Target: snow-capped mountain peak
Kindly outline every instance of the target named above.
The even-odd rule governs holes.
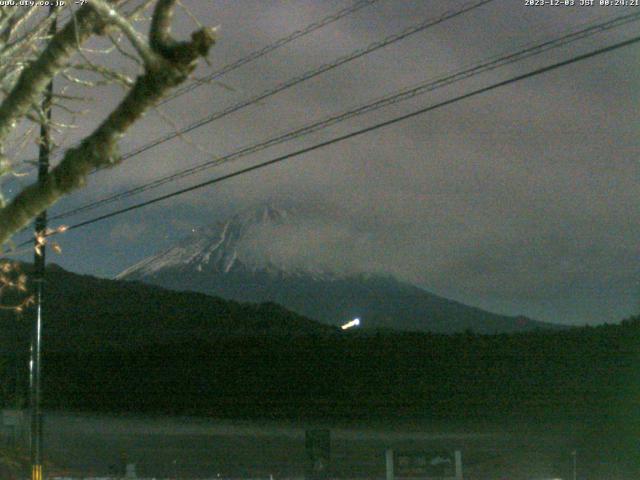
[[[239,214],[210,227],[193,230],[191,235],[165,251],[142,261],[122,272],[117,279],[136,280],[176,290],[191,290],[241,302],[275,302],[304,316],[334,325],[341,325],[355,317],[362,318],[364,326],[450,333],[472,329],[479,333],[509,332],[548,327],[548,325],[530,320],[494,314],[435,295],[409,283],[405,283],[384,272],[370,273],[349,265],[347,257],[342,257],[331,235],[322,235],[329,225],[308,215],[304,218],[289,211],[267,206]]]
[[[150,276],[167,269],[195,270],[197,272],[209,271],[226,274],[238,269],[253,271],[261,270],[282,275],[295,275],[300,273],[270,258],[267,252],[256,254],[257,241],[255,237],[264,236],[265,232],[275,232],[296,227],[296,215],[289,210],[267,205],[260,208],[248,210],[237,214],[227,220],[208,227],[194,229],[191,234],[175,245],[160,253],[142,260],[117,275],[116,279],[139,279]],[[330,275],[315,268],[307,268],[304,273],[316,276]]]

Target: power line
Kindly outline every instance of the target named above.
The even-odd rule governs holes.
[[[366,47],[339,58],[330,63],[321,66],[296,77],[260,94],[200,120],[176,132],[172,132],[122,156],[121,161],[126,160],[154,147],[216,120],[273,95],[342,65],[399,41],[417,33],[490,3],[495,0],[479,0],[472,3],[468,3],[456,10],[448,10],[435,19],[429,19],[409,27],[398,33],[389,36],[379,41],[371,43]],[[101,169],[91,172],[95,173]]]
[[[640,12],[617,17],[605,22],[589,26],[578,31],[511,53],[498,57],[493,57],[486,61],[469,68],[462,70],[396,93],[320,121],[315,122],[253,145],[243,148],[232,153],[174,173],[136,187],[61,213],[51,218],[56,219],[65,218],[156,188],[173,181],[187,177],[221,164],[244,157],[270,147],[317,131],[346,120],[414,97],[471,77],[524,59],[587,37],[640,19]]]
[[[322,74],[408,37],[422,31],[473,10],[495,0],[480,0],[456,10],[448,11],[434,19],[428,19],[410,27],[398,33],[391,35],[380,41],[375,42],[362,49],[357,50],[337,59],[330,63],[325,64],[286,81],[274,87],[248,99],[240,102],[222,110],[209,115],[177,131],[169,133],[146,144],[122,156],[122,160],[127,160],[161,144],[185,134],[246,107],[259,102],[278,93]]]
[[[379,0],[359,0],[354,4],[307,26],[306,27],[278,40],[273,43],[253,52],[246,56],[211,73],[205,77],[197,80],[176,90],[169,96],[162,100],[161,105],[169,101],[196,89],[202,85],[210,82],[250,62],[262,57],[283,46],[301,37],[311,33],[317,30],[378,1]]]
[[[493,84],[414,111],[374,125],[343,135],[316,144],[231,173],[164,195],[72,225],[67,230],[80,228],[131,211],[217,183],[257,170],[264,168],[307,153],[401,122],[429,112],[487,92],[530,78],[600,55],[640,42],[640,35],[627,40],[544,67]]]
[[[410,36],[487,4],[495,0],[481,0],[474,3],[466,5],[456,10],[446,12],[434,19],[429,19],[409,27],[398,33],[389,36],[380,41],[374,42],[365,47],[337,59],[332,62],[303,73],[255,96],[207,116],[177,131],[171,132],[125,154],[121,158],[122,162],[164,143],[226,116],[274,95],[280,92],[324,73]],[[92,171],[92,174],[101,170]]]
[[[364,56],[408,37],[485,5],[495,0],[480,0],[473,3],[468,3],[455,10],[449,10],[437,17],[429,19],[409,27],[398,33],[386,37],[382,40],[374,42],[363,48],[341,57],[328,64],[324,64],[280,84],[253,97],[207,116],[181,129],[154,140],[122,156],[121,161],[127,160],[161,144],[185,134],[191,131],[274,95],[282,91]]]
[[[312,33],[347,16],[373,4],[381,0],[359,0],[352,5],[344,8],[336,12],[308,25],[302,29],[296,31],[285,37],[283,37],[270,44],[243,57],[223,67],[201,79],[196,80],[192,83],[174,91],[171,95],[163,99],[158,105],[162,105],[205,84],[213,81],[240,67],[260,58],[292,42],[297,39]],[[59,150],[54,157],[58,158],[62,155],[63,151]],[[80,145],[77,142],[75,146]]]

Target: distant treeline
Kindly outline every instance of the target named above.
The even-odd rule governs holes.
[[[391,333],[333,332],[311,335],[220,336],[204,340],[140,346],[133,349],[108,347],[82,351],[44,351],[44,401],[47,408],[119,412],[142,412],[209,415],[220,417],[330,417],[358,418],[403,415],[441,418],[519,416],[635,419],[640,397],[640,316],[615,325],[503,335]],[[4,355],[2,366],[4,404],[9,403],[17,371],[16,356]]]

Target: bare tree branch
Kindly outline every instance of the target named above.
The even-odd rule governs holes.
[[[157,55],[141,37],[138,32],[133,26],[130,21],[118,13],[109,3],[104,0],[92,0],[92,5],[101,15],[105,21],[118,27],[126,36],[142,58],[146,64],[151,64],[156,63],[160,60]]]
[[[171,29],[171,23],[176,4],[176,0],[158,0],[152,19],[151,27],[149,36],[150,40],[151,48],[158,52],[162,53],[163,49],[171,47],[173,43],[170,33]]]
[[[12,234],[24,226],[35,216],[52,205],[63,196],[84,185],[87,175],[94,169],[115,166],[120,160],[116,143],[137,120],[141,118],[147,110],[157,104],[164,94],[184,81],[195,68],[198,59],[207,55],[215,40],[215,29],[204,28],[193,33],[190,41],[177,42],[170,35],[170,22],[175,2],[171,0],[158,0],[153,16],[149,43],[159,60],[145,64],[145,72],[138,77],[126,96],[111,114],[78,146],[67,151],[62,160],[50,173],[44,182],[34,184],[25,188],[4,208],[0,210],[0,244],[5,243]],[[76,34],[85,39],[100,22],[92,11],[84,10],[77,22],[70,22],[51,42],[37,63],[51,75],[62,68],[62,59],[70,56]],[[0,108],[0,142],[10,129],[4,116],[16,120],[20,117],[3,104]],[[11,95],[13,107],[26,111],[23,104],[37,95],[38,88],[32,89],[29,94],[19,96],[14,90]],[[25,76],[43,81],[40,77],[52,78],[29,67],[20,78],[19,85]]]
[[[97,28],[102,25],[102,19],[91,6],[87,4],[80,8],[76,15],[76,21],[68,22],[66,26],[51,39],[47,47],[42,53],[39,58],[23,70],[11,93],[0,105],[0,145],[4,141],[17,124],[18,121],[40,97],[51,80],[65,65],[68,58],[76,51],[77,43],[87,40]]]

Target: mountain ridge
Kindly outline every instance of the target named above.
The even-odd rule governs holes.
[[[128,349],[152,345],[169,345],[198,340],[209,341],[224,337],[269,336],[324,335],[338,330],[304,317],[273,303],[252,304],[235,302],[197,292],[178,292],[154,285],[106,279],[71,272],[51,263],[47,268],[44,295],[46,326],[43,331],[46,349],[83,351],[107,348]],[[18,344],[29,345],[27,340],[30,322],[17,320],[13,311],[0,309],[0,349],[12,349]],[[33,264],[22,264],[19,271],[28,275],[28,291],[33,291],[31,273]],[[9,294],[2,299],[9,304],[15,303]],[[32,314],[27,310],[25,318]]]
[[[507,333],[544,328],[563,328],[554,324],[536,321],[523,316],[510,316],[497,314],[434,294],[412,284],[398,280],[391,274],[367,272],[342,273],[312,266],[294,267],[283,265],[267,254],[258,258],[247,246],[256,238],[261,238],[259,229],[264,229],[283,245],[287,245],[287,237],[277,237],[279,231],[295,230],[297,219],[290,211],[267,206],[238,214],[213,226],[203,228],[162,252],[142,260],[117,275],[118,280],[134,280],[182,291],[195,291],[243,302],[275,302],[299,314],[327,324],[337,326],[356,317],[362,318],[365,326],[379,328],[392,328],[410,331],[428,331],[436,333],[453,333],[469,330],[479,333]]]

